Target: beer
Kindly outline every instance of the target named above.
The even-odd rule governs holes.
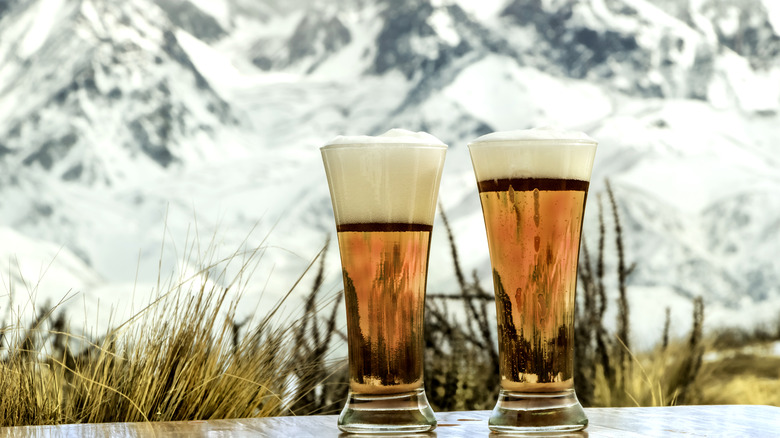
[[[496,302],[501,386],[497,403],[489,420],[489,428],[501,432],[528,432],[575,431],[587,426],[587,419],[573,389],[573,324],[579,245],[585,202],[597,143],[584,134],[542,129],[496,133],[481,137],[469,145],[480,197],[488,242]]]
[[[496,300],[499,343],[501,386],[507,390],[527,392],[554,392],[573,388],[573,327],[575,290],[580,233],[588,182],[583,181],[547,178],[485,180],[478,184],[488,238]]]
[[[347,401],[338,421],[339,428],[346,432],[422,432],[435,429],[436,421],[425,395],[423,383],[423,329],[424,303],[431,233],[446,145],[428,134],[396,130],[377,137],[338,137],[321,149],[332,200],[341,259],[347,317],[350,387]]]
[[[408,392],[422,387],[423,368],[423,317],[428,255],[432,226],[422,224],[387,224],[359,223],[337,226],[347,310],[347,324],[349,344],[350,382],[352,390],[357,393],[384,394]]]

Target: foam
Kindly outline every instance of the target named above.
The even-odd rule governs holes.
[[[536,129],[496,132],[479,137],[468,145],[475,173],[478,181],[511,178],[556,178],[589,181],[597,145],[596,141],[583,132],[567,131],[550,128],[534,128]]]
[[[552,127],[540,127],[531,129],[494,132],[489,134],[484,135],[474,140],[471,144],[488,142],[507,141],[546,141],[550,140],[561,141],[590,143],[597,144],[595,140],[583,132],[563,130]]]
[[[330,146],[342,145],[418,145],[441,146],[446,147],[446,144],[434,136],[425,132],[415,132],[407,130],[395,128],[388,131],[378,136],[338,136],[324,146],[326,148]]]
[[[339,136],[321,148],[337,224],[368,223],[408,223],[432,225],[434,217],[440,179],[447,146],[431,134],[394,129],[380,136]]]

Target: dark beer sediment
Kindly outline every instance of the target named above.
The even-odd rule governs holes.
[[[408,392],[422,387],[423,366],[423,318],[428,259],[432,226],[423,224],[393,223],[353,223],[337,225],[338,236],[344,280],[348,335],[351,390],[356,393],[373,394],[386,394]]]
[[[522,178],[488,179],[478,182],[485,222],[494,280],[499,336],[501,385],[506,390],[524,392],[553,392],[571,389],[573,385],[573,335],[574,303],[580,236],[588,182],[574,179],[532,177]]]

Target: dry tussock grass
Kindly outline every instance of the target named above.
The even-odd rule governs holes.
[[[166,421],[269,416],[292,412],[291,407],[315,385],[296,352],[296,344],[291,340],[301,321],[285,321],[276,314],[281,302],[257,320],[242,324],[236,323],[236,313],[241,295],[262,257],[262,249],[238,251],[223,259],[214,260],[215,248],[211,245],[202,258],[192,246],[184,253],[206,260],[194,275],[158,285],[156,299],[131,318],[94,340],[74,335],[61,312],[55,317],[56,308],[43,310],[24,328],[20,322],[0,328],[0,426],[111,422]]]

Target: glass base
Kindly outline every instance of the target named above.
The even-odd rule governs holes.
[[[349,393],[346,404],[339,417],[338,422],[339,429],[344,432],[367,434],[406,434],[430,431],[434,429],[437,423],[432,410],[426,398],[424,389],[419,389],[411,392],[382,395],[372,395]]]
[[[573,389],[565,391],[548,393],[525,393],[508,391],[501,389],[498,397],[498,401],[489,419],[489,427],[492,431],[519,435],[524,434],[548,434],[555,435],[582,430],[587,426],[588,420],[581,405],[578,400]]]

